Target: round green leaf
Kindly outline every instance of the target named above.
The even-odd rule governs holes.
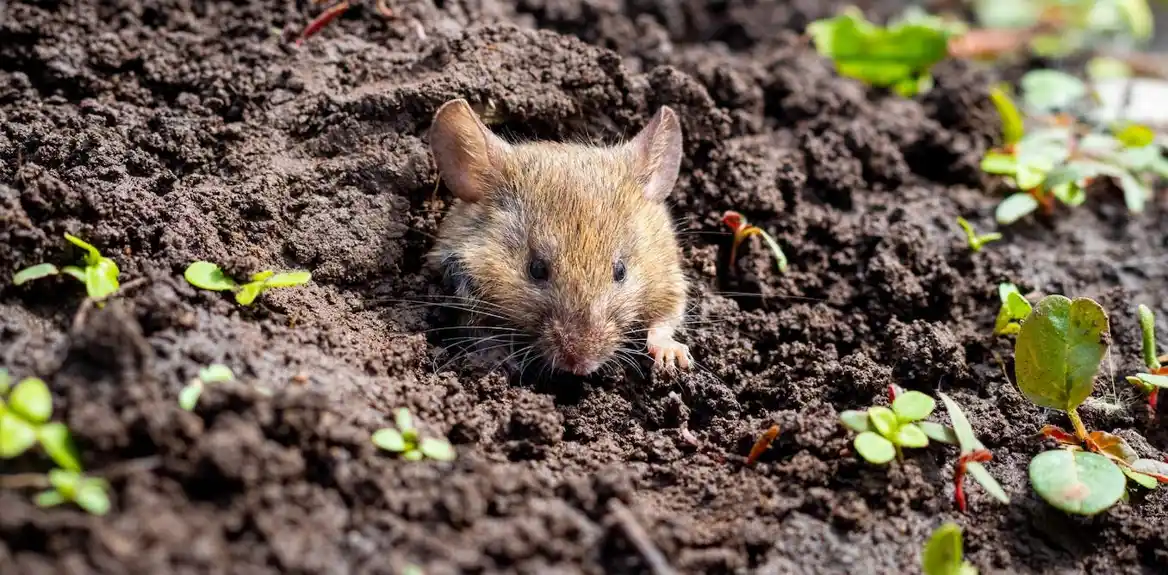
[[[873,432],[869,431],[858,434],[853,443],[855,448],[859,455],[869,462],[875,464],[885,464],[892,460],[895,456],[895,449],[892,443],[880,435]]]
[[[985,173],[1012,176],[1016,173],[1018,164],[1016,158],[1012,155],[1002,153],[989,150],[980,162],[980,167]]]
[[[41,426],[38,430],[38,436],[41,446],[57,465],[64,469],[72,471],[82,471],[76,446],[66,425],[59,422],[52,422]]]
[[[48,421],[52,414],[52,396],[47,386],[41,379],[29,377],[23,380],[14,387],[9,397],[8,402],[10,408],[32,424],[38,425]]]
[[[904,447],[917,448],[922,448],[928,446],[928,438],[922,430],[916,425],[912,423],[903,423],[897,430],[895,438],[896,443]]]
[[[395,412],[395,423],[398,429],[399,430],[404,433],[414,430],[415,427],[412,416],[408,408],[398,408]]]
[[[950,522],[944,524],[932,533],[922,552],[921,563],[923,575],[955,575],[963,560],[963,549],[961,528],[957,524]]]
[[[1120,469],[1127,477],[1137,484],[1149,490],[1158,488],[1158,482],[1156,478],[1121,466]]]
[[[398,430],[391,428],[385,428],[376,431],[372,436],[371,441],[378,447],[388,451],[400,453],[407,449],[407,445],[402,435]]]
[[[840,419],[843,424],[850,429],[858,433],[870,430],[869,416],[867,411],[851,410],[846,410],[840,414]]]
[[[237,285],[235,281],[225,275],[223,271],[216,265],[210,262],[202,261],[196,261],[189,265],[184,273],[184,277],[191,285],[203,289],[217,291],[227,291],[235,289]]]
[[[1010,500],[1008,496],[1000,484],[994,479],[980,462],[974,461],[969,461],[966,466],[966,471],[975,481],[981,485],[986,492],[1003,504],[1009,504]]]
[[[437,438],[425,437],[419,442],[419,450],[428,458],[440,461],[454,461],[456,458],[456,452],[452,445],[446,440]]]
[[[1035,112],[1041,113],[1064,109],[1087,95],[1087,87],[1084,82],[1076,77],[1061,71],[1050,69],[1037,69],[1026,73],[1021,79],[1019,83],[1023,93],[1023,102]]]
[[[1131,147],[1143,147],[1153,143],[1155,139],[1155,132],[1149,127],[1139,124],[1132,123],[1124,126],[1115,132],[1115,138],[1121,142],[1124,146]]]
[[[116,292],[119,287],[118,276],[120,272],[115,262],[107,258],[100,258],[96,263],[85,268],[85,281],[88,296],[93,299],[99,299],[104,298]]]
[[[1030,193],[1024,192],[1019,192],[1009,196],[999,203],[995,211],[995,219],[999,225],[1008,225],[1017,221],[1035,211],[1038,207],[1038,202]]]
[[[424,456],[422,452],[416,449],[412,449],[405,452],[403,458],[408,461],[420,461]]]
[[[201,369],[198,374],[198,379],[205,383],[218,383],[230,381],[234,379],[234,375],[230,368],[222,364],[213,364]]]
[[[78,472],[61,469],[51,469],[48,474],[50,484],[62,495],[68,500],[72,500],[82,480],[82,475]]]
[[[67,501],[58,491],[52,490],[44,491],[37,494],[34,501],[37,506],[44,508],[52,507],[62,504]]]
[[[107,491],[104,484],[98,480],[88,478],[81,481],[75,494],[74,500],[78,506],[90,513],[97,516],[105,515],[109,510],[111,505]]]
[[[1109,324],[1107,314],[1099,304],[1088,298],[1078,298],[1073,301],[1064,296],[1055,294],[1044,297],[1027,320],[1023,323],[1015,345],[1015,373],[1018,387],[1029,400],[1040,407],[1068,411],[1080,405],[1093,390],[1094,379],[1107,348]]]
[[[19,456],[33,446],[37,439],[36,428],[20,416],[9,410],[0,414],[0,459],[9,459]]]
[[[952,445],[959,445],[958,438],[950,427],[931,421],[920,421],[915,423],[930,440]]]
[[[24,269],[17,273],[13,277],[13,285],[18,286],[30,281],[59,274],[60,272],[56,266],[50,263],[42,263]]]
[[[1080,451],[1054,450],[1041,453],[1032,460],[1029,466],[1029,475],[1032,487],[1048,503],[1065,512],[1090,516],[1106,510],[1119,501],[1125,492],[1126,478],[1117,465],[1102,455]]]
[[[1086,72],[1089,78],[1097,81],[1102,80],[1128,78],[1132,76],[1133,72],[1131,66],[1124,60],[1117,58],[1105,56],[1098,56],[1090,59],[1085,66]]]
[[[929,396],[918,391],[908,391],[899,395],[892,403],[892,409],[900,422],[905,422],[919,421],[931,414],[935,407],[935,400]]]
[[[262,282],[252,282],[254,283],[245,284],[236,294],[235,298],[238,304],[246,306],[251,305],[264,289],[264,286]]]
[[[187,411],[192,411],[196,406],[203,390],[203,386],[196,382],[196,383],[185,386],[180,392],[179,399],[180,408]]]
[[[265,281],[266,286],[275,288],[292,287],[302,285],[308,283],[311,279],[311,273],[304,271],[294,271],[296,272],[281,273],[274,275]]]

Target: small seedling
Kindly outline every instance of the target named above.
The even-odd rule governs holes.
[[[955,500],[958,507],[963,513],[966,509],[966,501],[963,489],[963,479],[967,472],[992,496],[1004,504],[1009,504],[1009,498],[1002,487],[989,473],[982,464],[992,460],[992,454],[975,436],[970,423],[958,404],[942,392],[938,393],[948,412],[961,454],[955,467]]]
[[[66,266],[59,269],[52,263],[42,263],[22,270],[14,275],[13,284],[19,286],[29,281],[62,274],[66,274],[85,284],[88,297],[95,300],[104,298],[116,292],[119,287],[118,277],[120,273],[118,266],[112,259],[105,257],[93,246],[66,232],[63,236],[70,242],[86,251],[83,266]]]
[[[725,211],[722,216],[722,222],[730,228],[734,234],[729,261],[729,265],[732,269],[735,263],[738,249],[741,243],[748,237],[754,235],[759,235],[764,241],[775,257],[780,272],[786,272],[788,265],[787,258],[778,243],[763,229],[753,225],[749,225],[743,215],[735,211]]]
[[[778,425],[772,425],[767,431],[762,434],[752,447],[746,461],[746,465],[752,465],[767,449],[773,442],[778,435],[780,430]]]
[[[968,221],[961,217],[957,217],[957,222],[964,230],[969,247],[973,252],[977,252],[987,244],[1002,239],[1002,234],[995,232],[979,235]]]
[[[48,477],[52,489],[39,493],[34,500],[39,507],[51,507],[68,502],[72,502],[91,514],[100,516],[105,514],[109,511],[110,503],[108,492],[109,486],[107,482],[101,478],[87,477],[79,472],[61,469],[49,470]]]
[[[63,469],[80,472],[81,467],[77,452],[68,429],[63,423],[49,421],[52,415],[52,397],[46,384],[38,378],[25,378],[9,390],[10,378],[6,371],[0,369],[0,395],[8,394],[6,398],[0,400],[0,459],[11,459],[22,455],[39,442],[46,454]]]
[[[999,294],[1001,305],[995,322],[994,335],[1007,335],[1019,333],[1020,328],[1020,322],[1032,312],[1032,306],[1021,294],[1015,285],[1004,281],[999,286]]]
[[[456,457],[456,452],[449,442],[445,438],[420,437],[408,408],[399,408],[395,413],[395,420],[396,428],[384,428],[376,431],[372,436],[373,443],[379,448],[396,453],[402,454],[403,458],[410,461],[417,461],[426,458],[442,461],[453,461]]]
[[[934,531],[922,550],[921,563],[923,575],[977,575],[978,571],[970,562],[964,559],[961,528],[957,524],[950,522],[944,524]]]
[[[935,401],[926,394],[914,390],[896,394],[890,408],[879,406],[870,407],[866,411],[848,410],[840,414],[841,423],[858,434],[853,443],[858,454],[870,463],[878,465],[890,462],[894,457],[899,460],[903,459],[902,448],[922,448],[928,445],[930,437],[918,423],[930,415],[935,407]]]
[[[257,273],[252,275],[249,282],[241,285],[227,275],[215,264],[203,261],[195,261],[185,270],[184,277],[191,285],[203,289],[215,291],[234,291],[236,302],[243,306],[251,305],[260,294],[269,289],[300,286],[311,281],[311,273],[304,271],[296,271],[277,274],[270,270]]]
[[[809,24],[806,29],[819,53],[833,60],[840,75],[857,79],[873,86],[890,88],[902,96],[909,97],[928,90],[932,84],[931,67],[948,56],[948,44],[952,29],[944,24],[922,19],[904,21],[885,27],[878,26],[866,20],[858,9],[850,8],[835,17],[816,21]]]
[[[1018,2],[979,1],[972,4],[978,23],[985,28],[973,32],[989,33],[993,36],[1016,36],[1012,42],[990,41],[986,56],[999,56],[1025,46],[1036,56],[1048,59],[1061,59],[1080,51],[1100,48],[1109,43],[1121,43],[1126,46],[1134,42],[1143,42],[1152,36],[1153,28],[1153,17],[1146,0],[1071,1],[1059,0],[1027,0]]]
[[[1147,394],[1150,412],[1154,418],[1157,408],[1158,391],[1162,388],[1168,388],[1168,368],[1162,365],[1157,355],[1157,348],[1155,334],[1155,318],[1153,312],[1146,306],[1142,304],[1138,307],[1139,322],[1142,334],[1142,346],[1144,362],[1148,369],[1147,373],[1139,373],[1134,376],[1127,376],[1126,380]]]
[[[234,374],[227,366],[220,364],[212,364],[200,370],[197,376],[180,391],[179,400],[180,407],[187,411],[193,410],[207,384],[226,382],[234,379]]]

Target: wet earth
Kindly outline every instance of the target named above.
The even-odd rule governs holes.
[[[1117,190],[1101,185],[1083,207],[1021,222],[981,252],[971,253],[955,220],[960,215],[989,232],[1001,185],[978,171],[978,159],[998,138],[998,118],[987,96],[995,71],[959,61],[938,66],[934,90],[907,100],[840,78],[800,35],[807,22],[833,13],[827,2],[562,0],[390,2],[391,19],[363,1],[299,47],[295,37],[323,7],[306,2],[185,2],[16,0],[0,4],[0,279],[39,262],[69,263],[81,256],[62,236],[78,234],[118,261],[126,293],[76,319],[85,290],[69,277],[0,288],[0,360],[15,376],[42,376],[53,391],[56,413],[74,432],[87,470],[110,478],[113,509],[100,519],[69,506],[40,510],[30,489],[0,488],[0,573],[397,573],[414,564],[427,573],[649,573],[649,554],[637,546],[638,530],[682,573],[916,573],[922,542],[945,519],[964,526],[966,555],[985,573],[1147,573],[1168,571],[1168,494],[1141,492],[1093,519],[1067,516],[1044,504],[1029,488],[1026,463],[1049,445],[1035,436],[1042,424],[1068,425],[1062,416],[1031,406],[1012,384],[1012,339],[991,336],[1001,280],[1031,292],[1095,297],[1110,313],[1114,345],[1083,415],[1089,427],[1123,433],[1145,457],[1163,458],[1168,435],[1122,378],[1141,367],[1135,306],[1150,305],[1168,334],[1168,197],[1161,192],[1143,215],[1128,215]],[[687,374],[618,366],[589,377],[517,378],[447,351],[449,315],[431,304],[442,288],[423,262],[451,196],[437,180],[424,136],[435,108],[456,96],[469,99],[506,136],[610,143],[632,135],[663,104],[677,110],[685,133],[685,159],[670,210],[680,223],[692,295],[690,324],[682,336],[700,366]],[[908,451],[904,462],[880,469],[858,460],[837,413],[884,402],[888,384],[955,397],[994,456],[988,466],[1014,500],[1006,507],[970,484],[967,515],[953,505],[953,446]],[[194,260],[210,260],[239,276],[267,269],[312,271],[310,285],[266,292],[253,307],[186,284],[181,273]],[[425,434],[447,436],[460,454],[454,463],[406,461],[374,448],[369,437],[400,407],[410,407]],[[731,208],[778,237],[791,263],[784,275],[756,237],[729,267],[730,236],[718,219]],[[239,380],[209,387],[193,413],[179,408],[177,394],[202,366],[217,362],[231,366]],[[782,432],[756,464],[743,465],[754,439],[775,423]],[[4,463],[5,474],[46,470],[49,462],[35,454]]]

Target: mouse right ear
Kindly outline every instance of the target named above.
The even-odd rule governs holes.
[[[436,111],[429,133],[430,147],[440,175],[454,195],[463,201],[474,202],[481,200],[491,185],[500,179],[499,166],[503,156],[511,147],[486,127],[464,99],[455,99],[445,103]]]

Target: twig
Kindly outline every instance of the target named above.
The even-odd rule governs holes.
[[[77,333],[84,324],[93,307],[97,304],[122,295],[148,282],[147,278],[138,278],[121,285],[118,290],[110,294],[100,298],[86,298],[79,307],[73,321],[71,329],[72,333]]]
[[[676,575],[677,573],[668,563],[663,554],[656,547],[644,529],[638,522],[630,510],[616,498],[609,500],[610,511],[620,524],[631,541],[644,557],[655,575]]]

